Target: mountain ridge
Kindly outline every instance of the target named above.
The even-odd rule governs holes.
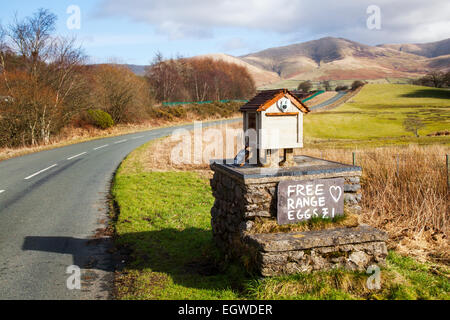
[[[415,78],[433,70],[450,70],[450,38],[434,42],[418,44],[382,44],[374,46],[368,45],[347,39],[336,37],[325,37],[319,39],[279,47],[269,48],[253,53],[237,57],[221,53],[200,55],[191,58],[200,58],[204,57],[231,62],[244,66],[254,78],[257,86],[265,85],[283,80],[342,80],[357,79],[406,78]],[[130,65],[130,69],[135,73],[142,72],[145,66]]]
[[[425,43],[403,44],[386,44],[378,45],[378,47],[390,48],[396,50],[430,58],[433,58],[441,56],[450,54],[450,38],[442,40],[433,42]]]

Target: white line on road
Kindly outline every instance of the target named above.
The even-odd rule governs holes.
[[[137,139],[145,137],[146,136],[140,136],[136,137],[131,138],[133,139]]]
[[[67,160],[71,160],[78,157],[83,155],[86,154],[87,154],[87,152],[83,152],[83,153],[78,154],[71,157],[67,158]]]
[[[94,150],[98,150],[106,147],[110,145],[108,144],[92,149]]]
[[[55,164],[51,166],[35,173],[25,178],[24,180],[28,180],[52,168],[57,166],[57,164]]]
[[[0,194],[6,191],[4,190],[0,190]]]
[[[127,141],[127,139],[123,139],[125,140],[121,140],[114,143],[117,144],[122,143]]]

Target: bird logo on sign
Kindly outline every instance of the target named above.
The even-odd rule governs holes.
[[[291,101],[287,98],[282,98],[277,102],[277,106],[282,112],[286,112],[288,109],[290,105]]]

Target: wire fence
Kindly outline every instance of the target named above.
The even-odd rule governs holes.
[[[445,184],[446,188],[450,194],[450,154],[437,152],[436,150],[417,153],[405,150],[405,152],[398,151],[388,152],[381,152],[380,150],[370,151],[368,150],[354,151],[343,149],[334,149],[332,150],[309,150],[312,155],[320,158],[343,163],[350,163],[354,166],[359,166],[367,169],[367,165],[376,163],[384,166],[393,172],[396,177],[400,176],[401,171],[408,167],[423,171],[433,170],[435,175],[438,171]]]
[[[303,154],[319,158],[357,166],[362,168],[361,185],[363,195],[361,205],[365,222],[389,231],[391,235],[400,235],[407,230],[413,234],[428,230],[432,233],[440,232],[450,236],[450,200],[450,178],[449,153],[447,147],[438,145],[424,147],[416,146],[368,149],[363,150],[335,149],[306,149]]]
[[[406,154],[393,154],[390,159],[395,169],[395,175],[398,176],[401,168],[403,166],[407,163],[407,164],[411,165],[410,160],[411,162],[411,156]],[[361,153],[353,151],[352,154],[352,165],[355,166],[361,165],[361,163],[358,163],[358,154],[363,157],[375,160],[378,156],[375,152],[371,152],[365,151]],[[447,192],[450,192],[450,155],[446,153],[445,157],[445,168],[446,180]],[[441,158],[443,164],[444,158],[441,154],[429,154],[430,157],[437,158]],[[385,161],[389,161],[389,159],[385,159]]]
[[[210,100],[206,101],[188,102],[163,102],[162,105],[165,106],[176,106],[181,105],[200,104],[210,104],[216,102],[222,103],[237,102],[241,102],[246,103],[250,100],[245,100],[236,99],[232,100]]]
[[[206,101],[186,102],[163,102],[162,105],[165,106],[177,106],[181,105],[200,104],[208,104],[217,102],[221,103],[238,102],[246,103],[250,100],[240,99],[235,99],[227,100],[229,99],[226,99],[222,100],[210,100]],[[312,99],[325,92],[324,90],[321,90],[306,98],[300,101],[304,102],[303,103],[308,101]]]

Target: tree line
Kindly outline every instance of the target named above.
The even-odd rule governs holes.
[[[0,26],[0,147],[30,146],[50,142],[52,137],[57,136],[65,126],[91,124],[104,128],[113,124],[124,123],[141,122],[155,115],[155,110],[161,102],[172,101],[196,101],[249,98],[256,91],[253,80],[245,68],[223,61],[215,61],[211,59],[165,59],[160,53],[156,54],[152,64],[147,68],[145,76],[137,76],[125,66],[113,64],[89,65],[83,49],[76,45],[76,39],[58,36],[56,32],[56,15],[45,9],[40,9],[31,16],[21,20],[16,17],[8,26]]]
[[[412,80],[412,84],[413,84],[432,87],[439,88],[446,88],[450,87],[450,70],[445,72],[441,71],[435,71],[427,73],[426,75],[418,79]]]
[[[350,87],[345,85],[339,85],[334,88],[335,91],[342,91],[351,90],[353,91],[365,85],[367,83],[364,81],[358,80],[354,80],[356,81],[353,81]],[[309,80],[301,82],[300,82],[296,90],[306,93],[310,92],[313,87],[313,83]],[[333,91],[333,89],[331,84],[329,80],[324,80],[319,83],[318,86],[317,90],[332,91]]]
[[[193,58],[189,59],[181,58],[167,60],[159,53],[157,53],[151,66],[147,68],[145,76],[153,89],[156,99],[160,101],[170,102],[179,101],[202,101],[232,99],[241,99],[251,97],[255,92],[255,84],[253,79],[245,67],[230,63],[221,60],[217,61],[211,58]]]

